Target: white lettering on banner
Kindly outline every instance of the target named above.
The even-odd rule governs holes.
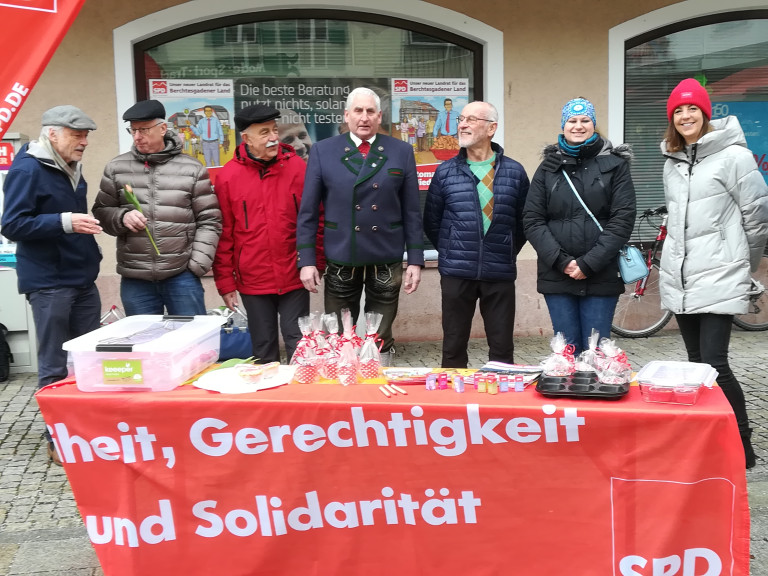
[[[171,541],[176,539],[175,528],[170,500],[159,500],[158,505],[160,510],[159,515],[150,515],[140,522],[138,529],[135,522],[129,519],[106,516],[86,516],[85,522],[89,538],[93,544],[106,544],[112,542],[121,546],[127,543],[129,547],[139,547],[139,539],[148,544],[157,544],[164,541]],[[159,527],[159,532],[155,533],[154,527]],[[99,528],[99,518],[101,523]]]
[[[423,502],[409,493],[400,493],[398,499],[393,498],[395,493],[388,485],[381,490],[382,499],[343,502],[333,501],[322,504],[317,491],[305,492],[303,504],[285,511],[280,497],[261,495],[255,496],[255,507],[251,509],[236,509],[228,511],[217,511],[217,500],[198,501],[192,508],[193,515],[204,522],[195,529],[195,534],[208,538],[215,538],[226,532],[242,537],[254,535],[259,532],[261,536],[278,536],[287,534],[289,530],[300,532],[328,527],[340,529],[374,525],[381,522],[390,525],[406,524],[413,525],[424,523],[433,526],[477,523],[477,509],[483,504],[472,490],[462,490],[460,498],[451,498],[449,489],[443,487],[439,491],[441,498],[435,497],[434,489],[425,489],[426,498]]]
[[[243,454],[282,453],[286,451],[286,442],[302,452],[313,452],[329,444],[338,448],[380,446],[406,447],[412,444],[432,447],[438,455],[449,457],[463,454],[469,445],[496,444],[512,442],[524,444],[543,440],[548,443],[579,442],[579,427],[585,425],[585,418],[578,415],[576,408],[564,408],[560,418],[555,417],[557,406],[549,404],[542,406],[543,417],[540,422],[530,417],[500,418],[482,418],[478,404],[468,404],[466,418],[448,419],[438,418],[426,423],[422,418],[424,412],[421,406],[412,407],[410,413],[413,418],[406,418],[402,412],[391,413],[387,421],[366,418],[362,407],[351,407],[351,419],[334,422],[327,427],[307,423],[298,425],[293,429],[288,425],[270,426],[264,430],[249,427],[232,430],[226,421],[215,418],[201,418],[191,425],[189,436],[193,446],[203,454],[216,457],[227,455],[234,449]]]
[[[627,556],[621,559],[619,565],[622,576],[718,576],[722,574],[722,561],[716,552],[707,548],[691,548],[684,551],[682,559],[677,555],[673,555],[663,558],[654,558],[651,564],[652,568],[651,572],[644,571],[640,572],[634,568],[644,569],[649,562],[641,556],[633,555]],[[705,561],[707,567],[706,572],[696,572],[697,560]],[[702,568],[702,561],[697,565]]]
[[[254,496],[255,506],[250,509],[217,510],[217,500],[201,500],[192,506],[192,515],[201,521],[194,530],[196,535],[207,538],[215,538],[227,532],[240,538],[257,534],[268,537],[286,535],[290,530],[300,532],[327,527],[341,529],[382,524],[393,525],[404,524],[411,525],[426,524],[432,526],[466,524],[478,524],[478,510],[483,503],[472,490],[462,490],[459,498],[451,497],[449,488],[440,488],[438,498],[434,489],[424,489],[426,499],[422,501],[410,493],[400,493],[396,500],[394,488],[386,486],[379,492],[384,498],[346,502],[330,501],[322,503],[317,491],[305,492],[298,506],[284,510],[282,498],[276,496],[258,495]],[[154,544],[176,540],[176,529],[170,499],[158,500],[159,514],[148,516],[140,521],[118,517],[89,515],[84,518],[88,535],[93,544],[114,544],[120,546],[139,547],[141,543]]]
[[[3,124],[9,123],[12,118],[14,113],[20,108],[24,101],[24,97],[29,93],[29,89],[20,83],[14,83],[10,92],[4,98],[3,103],[7,104],[10,106],[0,108],[0,132],[2,132],[4,127]]]
[[[65,463],[92,462],[96,458],[109,461],[121,460],[125,463],[134,463],[138,461],[152,461],[156,458],[154,446],[157,437],[148,431],[147,427],[141,426],[135,428],[135,434],[130,433],[120,435],[116,438],[109,436],[101,436],[88,440],[79,435],[71,435],[65,423],[57,423],[52,426],[48,426],[48,430],[61,458]],[[173,468],[175,464],[175,454],[172,446],[161,447],[161,452],[168,468]],[[129,432],[130,428],[126,422],[118,422],[117,427],[118,431],[125,433]],[[137,446],[140,452],[137,454]]]

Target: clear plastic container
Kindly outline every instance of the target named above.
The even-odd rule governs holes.
[[[701,386],[712,386],[718,374],[709,364],[671,361],[652,361],[646,365],[638,372],[636,379],[640,386],[642,398],[648,402],[669,403],[689,405],[694,405],[699,397]]]
[[[642,397],[646,402],[668,403],[688,405],[692,405],[696,403],[700,392],[701,384],[696,384],[674,383],[673,382],[665,383],[658,382],[653,384],[645,383],[639,383]]]
[[[138,315],[122,319],[65,343],[63,348],[72,354],[77,387],[86,392],[107,391],[164,391],[173,389],[217,360],[220,346],[220,331],[224,318],[217,316],[169,317],[158,315]]]

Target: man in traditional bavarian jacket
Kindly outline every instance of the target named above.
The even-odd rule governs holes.
[[[324,297],[325,312],[340,314],[341,309],[349,307],[355,320],[359,316],[361,294],[365,289],[365,310],[378,312],[384,315],[378,332],[382,340],[383,363],[389,363],[394,352],[392,324],[397,314],[400,286],[409,294],[417,290],[423,264],[423,241],[417,175],[412,145],[378,132],[382,117],[380,98],[371,89],[357,87],[347,98],[345,119],[350,132],[315,143],[309,157],[302,200],[298,217],[297,242],[301,280],[307,291],[316,292],[322,278],[316,266],[315,245],[321,205],[324,209],[324,248],[327,261]],[[402,264],[404,250],[408,266],[403,274]]]

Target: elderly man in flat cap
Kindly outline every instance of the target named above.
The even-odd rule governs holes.
[[[164,107],[158,100],[139,101],[122,115],[135,142],[130,151],[116,157],[106,165],[93,211],[107,233],[117,237],[117,271],[121,276],[121,298],[127,315],[146,314],[205,315],[204,291],[200,278],[211,269],[221,230],[221,212],[206,169],[199,161],[182,153],[182,140],[166,124]],[[132,201],[132,194],[139,203],[138,209]]]
[[[19,294],[25,294],[32,308],[38,343],[38,385],[42,387],[67,376],[67,353],[61,348],[64,342],[98,328],[101,314],[100,296],[94,282],[98,276],[101,254],[94,236],[102,231],[99,221],[87,214],[87,184],[82,176],[81,160],[91,131],[96,129],[96,123],[81,110],[71,105],[63,105],[47,110],[42,117],[42,128],[39,139],[22,147],[9,170],[4,186],[4,209],[2,219],[2,234],[16,243],[18,286]],[[61,464],[47,433],[48,454],[56,463]]]
[[[223,228],[213,267],[217,289],[231,310],[238,304],[238,291],[247,314],[254,355],[263,362],[279,361],[278,324],[283,337],[289,362],[301,335],[297,320],[309,313],[310,299],[299,277],[295,239],[298,208],[301,202],[306,165],[291,146],[280,142],[278,127],[279,110],[258,103],[236,112],[235,124],[242,140],[233,157],[217,176],[216,192],[221,207]],[[318,257],[322,265],[322,247],[319,241]]]

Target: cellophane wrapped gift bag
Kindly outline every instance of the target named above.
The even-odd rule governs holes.
[[[290,364],[297,367],[293,378],[296,383],[308,384],[316,382],[319,376],[319,367],[320,361],[316,351],[316,342],[313,336],[313,326],[312,315],[298,318],[298,324],[302,333],[302,337],[297,345],[296,349],[291,360]]]
[[[573,346],[568,344],[563,333],[559,332],[550,340],[550,345],[552,353],[543,360],[541,364],[544,376],[570,376],[575,370],[575,360],[573,354],[574,350]]]
[[[596,373],[601,362],[604,357],[599,348],[598,349],[599,336],[599,332],[593,329],[588,340],[588,348],[581,353],[576,360],[575,370],[583,373],[592,372]]]
[[[351,311],[346,308],[341,311],[342,318],[343,334],[340,340],[341,344],[339,351],[338,372],[338,380],[343,385],[357,384],[361,379],[359,369],[359,363],[358,352],[362,344],[362,339],[356,334]]]
[[[357,334],[351,312],[347,307],[341,310],[343,332],[341,337],[342,343],[347,342],[351,344],[355,354],[359,354],[359,350],[362,345],[363,341]]]
[[[383,315],[380,313],[371,311],[365,313],[366,325],[366,337],[360,350],[359,356],[360,366],[360,372],[364,378],[375,378],[379,376],[381,372],[381,356],[379,348],[381,344],[381,340],[378,335],[378,331]]]
[[[322,314],[322,321],[326,330],[326,336],[324,340],[324,344],[320,352],[322,358],[322,362],[320,366],[320,374],[323,378],[331,380],[338,380],[339,374],[339,364],[341,343],[341,339],[338,333],[338,316],[334,313]]]
[[[350,342],[347,341],[342,344],[339,356],[338,365],[338,379],[341,384],[346,386],[352,384],[360,383],[361,377],[359,370],[359,360]]]
[[[625,353],[614,341],[604,337],[600,342],[600,349],[604,357],[601,361],[598,368],[598,375],[600,382],[608,384],[625,384],[631,381],[631,364]]]

